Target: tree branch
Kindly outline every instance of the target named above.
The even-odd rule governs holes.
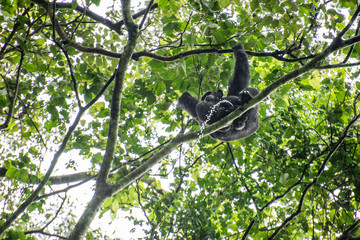
[[[19,21],[19,17],[18,17],[15,22],[13,29],[9,35],[5,40],[3,45],[0,51],[0,59],[2,59],[4,55],[6,49],[10,41],[14,36],[21,24]],[[25,16],[33,6],[33,4],[31,4],[27,9],[26,7],[23,13],[22,16]]]
[[[186,51],[176,55],[170,56],[164,56],[146,51],[142,51],[134,53],[132,57],[135,60],[139,60],[140,57],[147,57],[160,61],[167,62],[174,61],[193,55],[206,54],[213,53],[220,54],[231,53],[234,51],[231,49],[225,49],[209,48],[207,49],[198,49]],[[273,57],[279,60],[289,62],[295,62],[310,59],[315,57],[317,55],[312,55],[310,56],[293,59],[287,59],[280,56],[286,54],[288,50],[284,50],[286,51],[263,52],[258,52],[246,51],[247,55],[251,56],[262,57]]]
[[[129,185],[149,170],[159,161],[164,157],[171,153],[176,147],[185,142],[191,141],[210,134],[224,127],[229,125],[237,118],[248,110],[267,98],[270,94],[281,86],[309,71],[315,69],[319,64],[324,59],[333,52],[341,48],[346,47],[341,41],[339,37],[336,37],[330,45],[321,53],[317,55],[309,62],[300,68],[293,71],[280,78],[280,79],[266,87],[262,92],[257,95],[249,102],[217,122],[200,130],[184,134],[180,133],[167,144],[144,163],[114,184],[112,187],[112,195],[116,193]],[[352,21],[350,21],[346,27],[348,29]],[[340,34],[344,34],[343,30]],[[218,50],[220,52],[226,50]]]
[[[13,116],[13,114],[15,106],[19,91],[20,80],[20,73],[22,66],[24,58],[24,54],[25,55],[23,51],[21,51],[21,56],[16,76],[15,90],[12,97],[10,95],[10,90],[8,93],[9,100],[10,102],[9,106],[8,110],[9,109],[5,122],[1,125],[0,126],[0,130],[5,129],[7,128]],[[5,79],[4,80],[5,82]]]
[[[288,217],[285,220],[274,232],[268,239],[269,240],[270,240],[274,239],[281,230],[291,221],[297,216],[301,213],[303,204],[307,193],[309,189],[317,183],[317,181],[321,175],[325,168],[328,162],[343,142],[346,138],[349,130],[355,123],[355,122],[359,120],[360,116],[360,115],[358,115],[353,118],[347,126],[344,131],[340,138],[334,147],[329,153],[318,170],[318,172],[316,176],[311,183],[308,184],[302,193],[302,195],[297,208],[297,211],[292,214]]]
[[[110,196],[110,186],[107,182],[108,175],[114,158],[118,134],[118,128],[120,116],[121,102],[125,74],[133,53],[139,33],[138,27],[134,22],[130,13],[130,0],[121,0],[122,6],[123,18],[125,22],[125,25],[128,31],[128,41],[121,58],[116,73],[114,90],[112,95],[110,119],[107,143],[104,157],[100,169],[96,184],[95,192],[91,200],[70,235],[68,240],[81,239],[104,201],[106,199]]]
[[[32,194],[23,202],[20,206],[7,220],[1,227],[0,225],[0,235],[4,232],[19,215],[23,213],[26,209],[36,198],[40,192],[46,184],[46,183],[50,177],[57,163],[59,158],[65,149],[66,146],[70,138],[70,137],[80,121],[81,118],[86,109],[84,108],[79,111],[73,123],[68,130],[60,146],[59,150],[55,153],[50,165],[44,177]]]
[[[74,10],[83,14],[94,20],[99,23],[103,24],[104,25],[110,29],[118,33],[118,34],[122,34],[121,30],[118,24],[114,23],[107,19],[84,7],[77,5],[75,9]],[[73,9],[72,7],[72,3],[56,3],[55,5],[56,9]],[[50,3],[49,4],[52,8],[53,4],[54,3]]]
[[[147,8],[145,10],[144,15],[142,19],[140,25],[139,23],[139,28],[141,31],[143,24],[144,24],[148,13],[153,5],[153,1],[155,0],[150,0],[150,3],[149,3]]]
[[[360,237],[354,238],[350,235],[350,233],[358,228],[360,223],[360,220],[356,220],[353,224],[351,224],[337,240],[351,240],[360,239],[358,238]]]
[[[38,186],[35,190],[20,206],[6,221],[0,228],[0,235],[9,227],[16,218],[22,214],[25,210],[37,197],[40,192],[44,187],[49,179],[61,155],[64,151],[67,144],[73,132],[76,128],[82,116],[103,94],[114,78],[114,76],[112,76],[100,91],[98,95],[93,98],[86,106],[80,109],[73,123],[69,128],[58,150],[54,155],[53,159],[50,164],[50,166],[47,171],[44,177],[41,181]]]
[[[84,14],[97,22],[98,22],[106,26],[110,29],[118,33],[118,34],[122,34],[121,28],[124,24],[124,20],[122,20],[116,23],[114,23],[107,19],[99,15],[92,11],[78,5],[77,5],[75,9],[77,11]],[[158,8],[158,4],[156,3],[151,5],[150,4],[150,9],[147,8],[132,15],[132,19],[136,19],[146,14],[148,12],[146,11],[151,11],[154,9]],[[70,3],[56,3],[56,8],[59,9],[72,9],[72,4]]]
[[[45,9],[53,22],[54,25],[57,33],[64,43],[82,52],[90,53],[94,53],[103,55],[115,58],[120,58],[122,54],[112,52],[101,48],[91,48],[85,47],[73,41],[69,38],[68,37],[62,28],[53,10],[51,5],[47,1],[43,0],[32,0],[33,3],[37,4]]]
[[[320,69],[318,70],[325,69],[330,69],[337,68],[350,67],[359,66],[360,64],[360,62],[355,62],[357,63],[349,63],[345,64],[343,63],[330,65],[318,66],[314,68],[316,69]]]

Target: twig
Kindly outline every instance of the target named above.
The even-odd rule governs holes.
[[[63,52],[67,60],[69,68],[70,75],[72,80],[74,90],[78,105],[79,109],[81,109],[82,108],[81,101],[79,96],[77,82],[75,77],[73,73],[72,64],[69,56],[67,52],[61,45],[61,44],[56,41],[55,38],[53,39],[56,44]]]
[[[147,8],[146,9],[140,24],[139,25],[139,29],[141,30],[144,23],[147,17],[147,15],[151,8],[153,4],[154,0],[151,0],[149,3]]]
[[[24,58],[24,54],[25,55],[23,51],[21,51],[21,56],[18,67],[16,77],[15,90],[12,97],[9,95],[10,104],[8,109],[9,109],[5,122],[1,125],[0,126],[0,130],[3,129],[7,128],[12,118],[15,106],[19,91],[20,80],[20,73],[22,66]]]
[[[58,150],[55,154],[45,175],[41,181],[38,186],[34,191],[18,208],[5,222],[0,228],[0,235],[6,230],[19,215],[23,213],[28,206],[35,200],[40,192],[44,187],[49,179],[60,157],[64,151],[67,144],[73,132],[76,128],[83,114],[99,99],[114,79],[115,75],[113,75],[104,86],[97,96],[96,96],[84,107],[80,109],[73,123],[69,128]]]
[[[3,45],[0,51],[0,58],[1,60],[8,44],[10,41],[14,36],[21,24],[19,21],[19,16],[15,21],[15,23],[13,27],[13,29],[9,35],[5,40]],[[34,5],[35,4],[29,4],[31,5],[27,8],[26,7],[23,13],[22,16],[25,16]]]
[[[301,213],[303,204],[307,193],[309,189],[317,183],[317,181],[321,175],[325,168],[325,167],[330,159],[334,154],[346,138],[349,130],[355,123],[355,122],[359,119],[360,115],[358,115],[353,118],[345,129],[342,135],[339,140],[336,144],[333,149],[331,149],[329,153],[318,170],[318,172],[316,176],[311,183],[308,184],[302,193],[302,195],[297,208],[297,211],[292,214],[288,217],[285,220],[274,232],[268,239],[269,240],[270,240],[274,239],[281,230],[291,221],[298,215]]]

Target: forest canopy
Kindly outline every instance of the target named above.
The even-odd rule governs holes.
[[[0,7],[0,239],[127,239],[123,236],[142,239],[360,239],[360,145],[359,109],[360,93],[360,2],[356,0],[223,0],[94,1],[2,0]],[[186,91],[199,98],[208,91],[225,90],[234,67],[233,45],[241,44],[248,55],[251,75],[250,85],[261,92],[245,105],[214,124],[204,127],[177,106],[177,100]],[[212,138],[210,134],[228,125],[258,103],[260,126],[256,133],[246,138],[226,143]],[[85,203],[79,197],[81,191],[90,194]],[[121,226],[124,218],[131,223],[130,227]]]

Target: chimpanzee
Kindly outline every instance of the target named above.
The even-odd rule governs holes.
[[[187,92],[183,93],[178,102],[178,106],[189,113],[193,117],[197,119],[202,124],[209,125],[221,119],[252,99],[255,96],[260,92],[257,89],[249,87],[250,73],[248,59],[243,46],[239,44],[232,47],[235,58],[235,62],[234,71],[231,78],[229,79],[228,92],[226,97],[223,96],[223,92],[219,90],[215,92],[207,92],[202,96],[200,101]],[[250,109],[238,118],[234,120],[232,124],[213,133],[210,136],[216,139],[226,142],[232,141],[247,137],[256,132],[259,126],[258,115],[258,104],[256,106]]]

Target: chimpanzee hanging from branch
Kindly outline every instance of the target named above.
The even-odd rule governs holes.
[[[232,48],[235,58],[235,62],[234,71],[232,76],[229,80],[227,97],[223,97],[223,93],[220,89],[216,92],[208,92],[203,95],[200,101],[187,92],[183,93],[178,102],[178,106],[189,113],[193,117],[197,119],[200,124],[209,125],[223,118],[250,100],[260,92],[257,89],[249,87],[250,73],[249,65],[247,56],[242,45],[236,45]],[[212,133],[210,136],[216,139],[226,142],[232,141],[247,137],[256,132],[259,126],[258,113],[258,104],[255,107],[248,110],[241,116],[233,121],[233,123],[229,126]]]

